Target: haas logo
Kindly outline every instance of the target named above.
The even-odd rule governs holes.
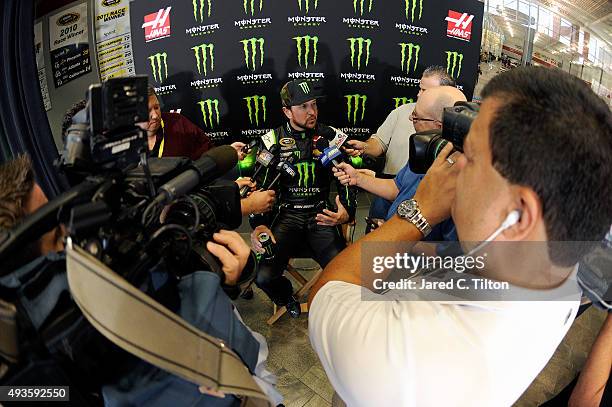
[[[466,13],[457,12],[449,9],[448,16],[444,19],[448,22],[447,27],[447,36],[450,37],[460,39],[469,42],[471,38],[472,27],[472,23],[474,16]]]
[[[168,7],[160,10],[158,12],[149,14],[144,16],[144,22],[141,27],[145,29],[145,38],[146,42],[168,37],[170,36],[170,11],[172,7]]]

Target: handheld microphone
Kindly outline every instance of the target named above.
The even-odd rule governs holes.
[[[270,150],[262,149],[258,154],[256,160],[259,165],[256,169],[251,179],[255,179],[264,168],[269,168],[275,165],[278,158],[275,154],[278,149],[277,145],[273,145]],[[249,187],[245,185],[241,188],[240,193],[241,199],[246,197],[249,191]]]
[[[342,153],[337,145],[330,145],[329,141],[324,138],[320,138],[316,143],[316,148],[322,152],[320,159],[321,163],[327,168],[332,163],[336,168],[339,164],[337,158],[342,156]]]
[[[274,185],[278,182],[283,174],[285,174],[291,178],[296,177],[297,173],[292,164],[295,162],[296,158],[293,154],[285,160],[281,161],[277,164],[276,169],[279,172],[269,185],[267,189],[272,189]]]
[[[189,192],[201,184],[207,184],[234,168],[237,163],[237,156],[235,150],[228,144],[223,146],[215,147],[204,154],[197,160],[192,162],[189,169],[169,181],[158,188],[158,194],[154,201],[157,203],[167,204],[177,198]]]
[[[253,148],[258,145],[258,141],[259,140],[256,139],[252,140],[241,149],[242,152],[246,154],[250,153]]]

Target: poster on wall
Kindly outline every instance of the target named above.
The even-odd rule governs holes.
[[[95,0],[95,19],[96,41],[97,56],[101,80],[104,81],[110,78],[135,75],[134,61],[132,50],[132,43],[130,27],[130,15],[129,0]]]
[[[41,20],[34,25],[34,39],[36,62],[41,93],[44,105],[46,111],[49,111],[52,107],[48,89],[46,72],[45,67],[43,33],[43,25]]]
[[[75,79],[88,73],[92,70],[90,59],[90,50],[88,42],[87,7],[87,3],[82,3],[50,16],[49,21],[49,36],[52,70],[55,87],[58,88]]]
[[[283,123],[279,91],[282,84],[291,79],[303,79],[321,84],[327,97],[319,110],[319,121],[340,128],[352,138],[365,139],[375,132],[392,110],[406,103],[416,102],[420,79],[424,70],[430,65],[439,65],[457,80],[457,86],[471,100],[476,81],[482,30],[483,4],[476,0],[465,0],[459,3],[452,0],[289,0],[285,1],[257,0],[226,2],[219,0],[198,0],[179,2],[159,0],[135,0],[130,7],[134,59],[137,73],[146,74],[162,99],[164,110],[181,109],[182,114],[207,131],[218,143],[252,139]]]

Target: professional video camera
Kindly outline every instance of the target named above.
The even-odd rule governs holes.
[[[215,180],[236,165],[237,157],[234,148],[227,146],[214,148],[194,162],[184,158],[147,159],[147,133],[135,124],[148,120],[146,75],[127,78],[113,78],[102,84],[91,85],[87,93],[87,107],[74,116],[73,123],[67,130],[64,150],[58,165],[71,181],[78,184],[52,201],[24,222],[0,243],[0,259],[7,257],[11,250],[61,223],[65,225],[67,233],[73,243],[83,248],[134,284],[140,281],[147,270],[162,263],[169,272],[182,275],[198,270],[208,270],[218,273],[222,282],[225,276],[216,258],[206,250],[205,243],[220,229],[234,229],[241,224],[240,196],[236,183]],[[255,265],[252,259],[242,275],[246,279]]]
[[[469,102],[457,102],[454,106],[445,108],[443,114],[443,122],[442,129],[431,130],[413,134],[410,138],[409,145],[409,167],[414,173],[425,174],[440,152],[449,141],[453,144],[454,150],[463,152],[463,141],[468,133],[472,122],[477,115],[479,108],[478,104]]]

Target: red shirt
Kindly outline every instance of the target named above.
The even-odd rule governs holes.
[[[164,126],[159,129],[157,133],[157,140],[153,150],[154,156],[158,157],[158,153],[163,137],[163,146],[162,157],[187,157],[193,160],[199,159],[203,153],[215,146],[203,130],[197,126],[184,116],[178,113],[170,113],[162,112],[161,114]]]

